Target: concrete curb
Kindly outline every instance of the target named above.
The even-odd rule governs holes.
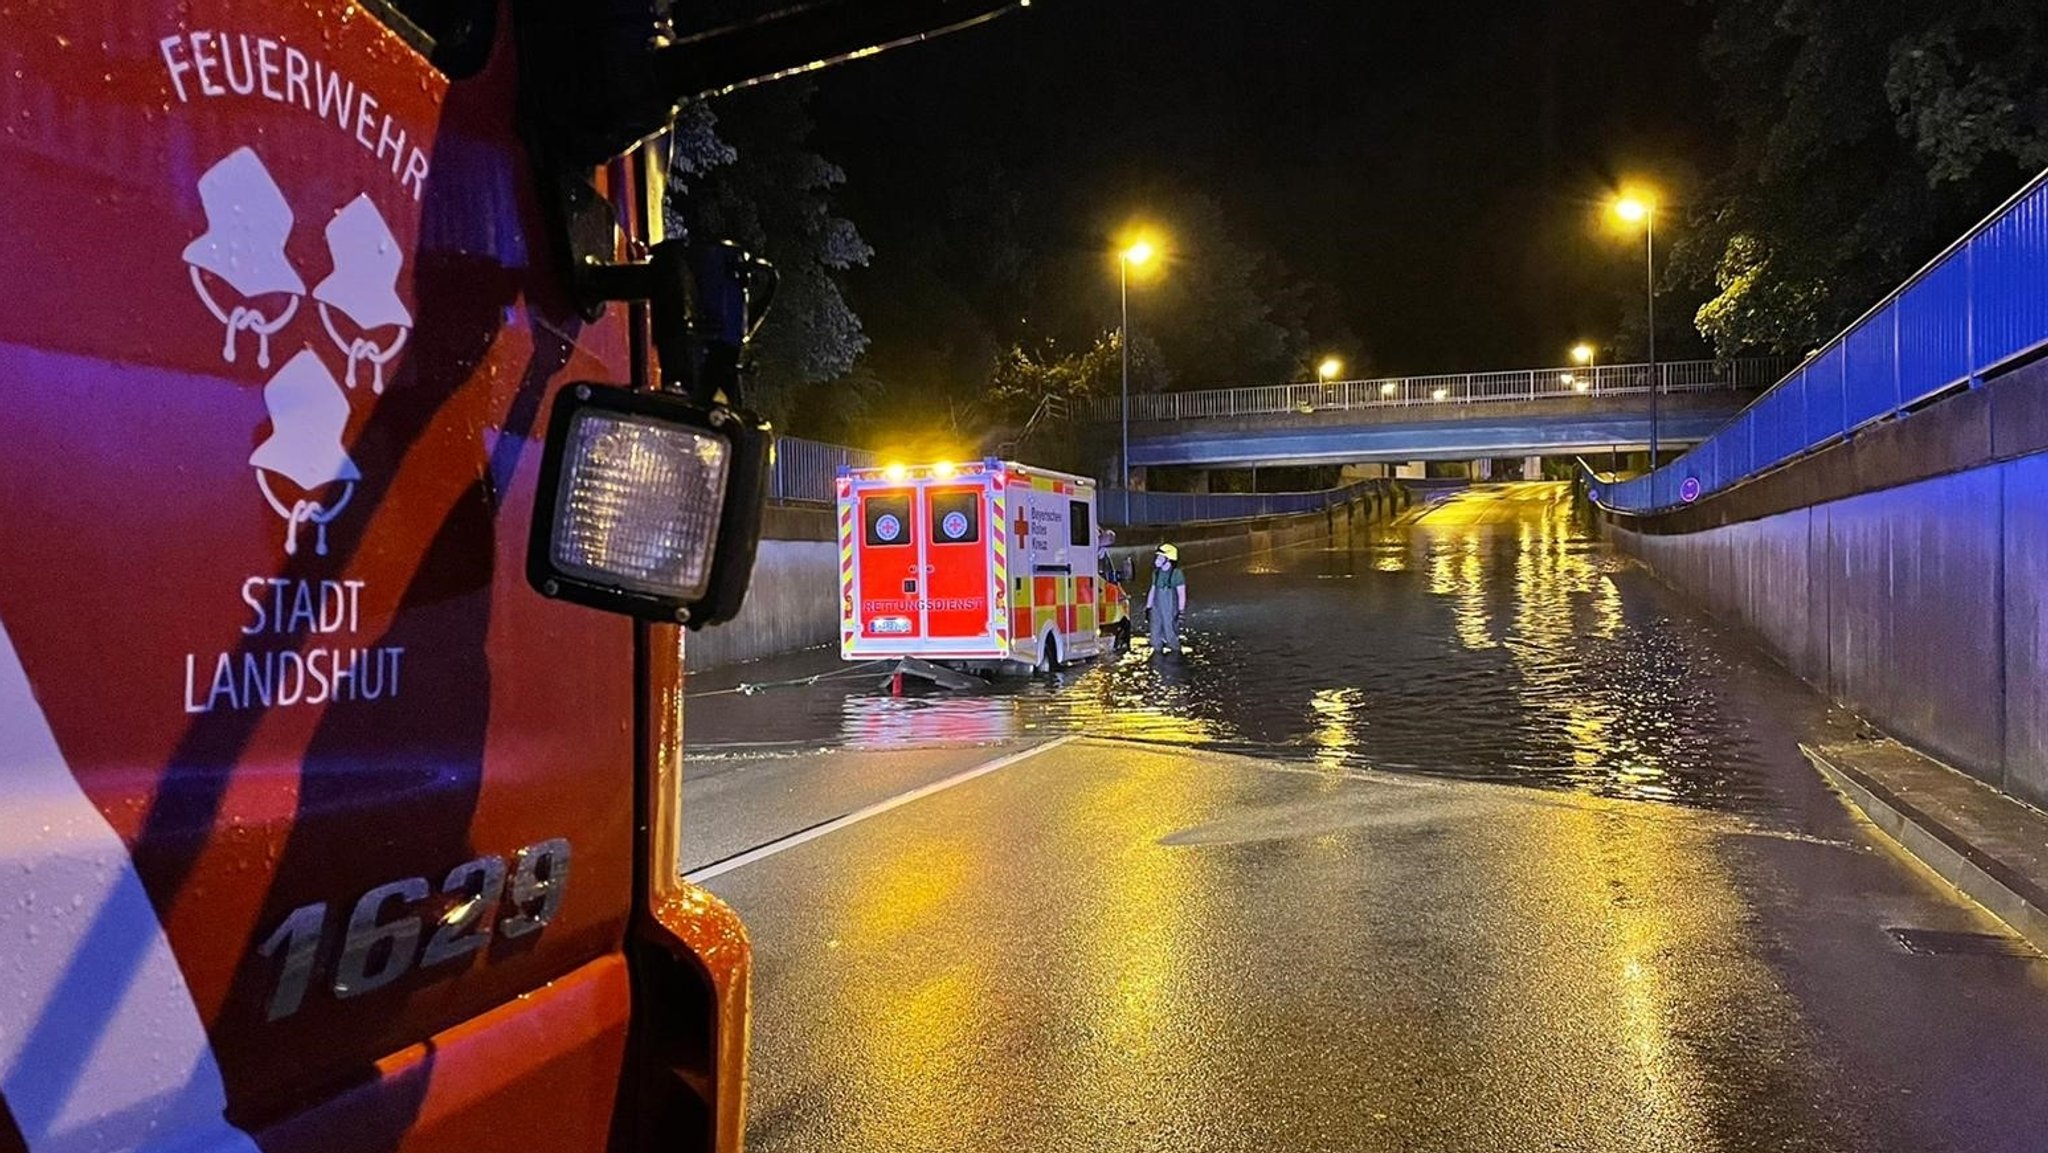
[[[1859,770],[1832,752],[1801,744],[1800,749],[1812,765],[1865,816],[1937,874],[1984,907],[2040,951],[2048,955],[2048,889],[1975,844],[1963,834],[1896,794],[1873,776]]]

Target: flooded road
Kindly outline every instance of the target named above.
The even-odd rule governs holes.
[[[742,913],[755,948],[748,1148],[765,1153],[932,1153],[1001,1148],[1087,1153],[1288,1151],[1674,1153],[1800,1149],[1848,1153],[2033,1153],[2048,1130],[2048,965],[2032,954],[1913,956],[1892,929],[2003,935],[2004,927],[1900,854],[1824,787],[1796,747],[1853,725],[1760,653],[1588,538],[1553,485],[1480,489],[1339,540],[1190,569],[1189,655],[1155,660],[1142,650],[1047,683],[1014,682],[978,695],[889,696],[865,670],[816,652],[691,682],[683,869]]]
[[[1076,667],[1053,684],[1015,679],[977,696],[931,691],[894,699],[869,675],[818,652],[693,682],[693,695],[734,697],[733,686],[828,676],[816,685],[782,685],[692,713],[689,746],[705,757],[775,746],[880,749],[1007,741],[1070,733],[1253,753],[1326,765],[1508,781],[1620,797],[1742,810],[1767,809],[1782,799],[1764,749],[1783,755],[1826,723],[1822,704],[1742,642],[1702,618],[1641,568],[1605,549],[1575,516],[1563,484],[1522,484],[1480,488],[1336,540],[1192,568],[1186,655],[1154,659],[1140,640],[1134,652]]]

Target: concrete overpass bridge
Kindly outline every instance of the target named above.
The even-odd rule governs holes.
[[[1197,468],[1331,464],[1413,465],[1433,461],[1465,461],[1647,451],[1651,438],[1651,379],[1657,379],[1657,438],[1664,447],[1686,447],[1705,441],[1785,371],[1784,362],[1758,360],[1729,363],[1699,362],[1609,366],[1331,382],[1142,395],[1130,398],[1131,459],[1134,467],[1181,466]],[[1084,415],[1107,424],[1122,420],[1121,400],[1110,398],[1091,404]]]

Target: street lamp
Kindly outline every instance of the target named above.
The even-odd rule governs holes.
[[[1122,314],[1119,337],[1122,354],[1121,415],[1122,432],[1120,461],[1121,485],[1124,491],[1124,522],[1129,523],[1131,468],[1129,462],[1129,394],[1130,356],[1128,291],[1129,273],[1132,268],[1144,266],[1154,259],[1156,251],[1151,242],[1141,239],[1128,246],[1119,254],[1120,294]]]
[[[1622,221],[1630,224],[1641,223],[1644,227],[1646,242],[1646,287],[1650,389],[1650,467],[1653,475],[1657,467],[1659,451],[1659,384],[1655,339],[1655,305],[1654,296],[1655,274],[1655,230],[1656,205],[1653,198],[1644,193],[1625,193],[1613,203],[1613,212]]]
[[[1594,370],[1597,353],[1596,349],[1590,342],[1582,342],[1571,348],[1570,355],[1575,363],[1584,367],[1585,371],[1578,388],[1580,392],[1588,391],[1597,376]]]
[[[1337,378],[1343,370],[1343,363],[1338,358],[1331,356],[1321,361],[1317,369],[1318,378],[1325,383]]]

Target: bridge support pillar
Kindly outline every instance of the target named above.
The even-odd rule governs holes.
[[[1470,465],[1470,478],[1476,481],[1492,479],[1492,462],[1490,458],[1473,460]]]
[[[1529,456],[1524,459],[1521,478],[1525,481],[1539,481],[1544,479],[1543,468],[1543,459],[1539,456]]]

